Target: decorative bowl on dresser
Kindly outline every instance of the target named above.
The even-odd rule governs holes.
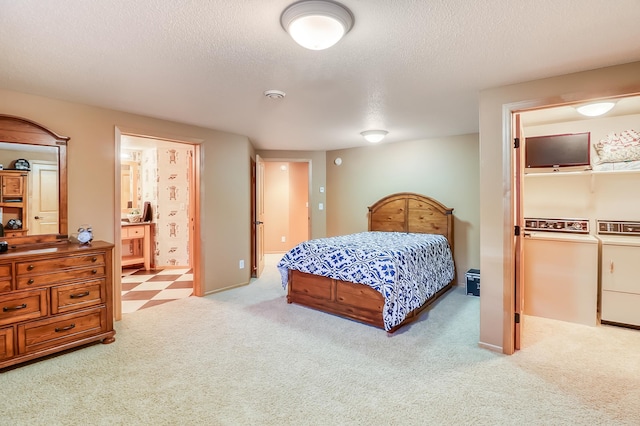
[[[57,134],[35,122],[26,119],[0,114],[0,164],[9,164],[11,159],[23,158],[30,162],[30,170],[0,171],[0,206],[3,218],[0,223],[20,224],[17,229],[5,229],[0,256],[0,370],[15,365],[95,342],[110,343],[114,341],[113,312],[113,244],[98,240],[85,245],[69,242],[68,231],[67,157],[66,149],[69,138]],[[57,210],[52,202],[44,212],[38,209],[40,196],[52,201],[52,194],[57,195]]]

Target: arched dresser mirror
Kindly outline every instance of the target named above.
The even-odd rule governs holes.
[[[0,213],[3,235],[0,239],[4,240],[11,246],[52,243],[66,240],[68,236],[67,185],[67,147],[68,137],[61,136],[39,124],[23,118],[5,115],[0,115],[0,185]],[[28,162],[17,161],[24,159]]]
[[[110,343],[115,340],[113,322],[113,244],[103,241],[68,241],[67,186],[67,137],[60,136],[43,126],[30,120],[12,116],[0,115],[0,203],[2,230],[0,241],[0,369],[95,342]]]

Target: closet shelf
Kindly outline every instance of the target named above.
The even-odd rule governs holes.
[[[582,170],[580,171],[568,171],[546,172],[538,172],[524,173],[525,178],[528,177],[534,177],[567,176],[580,176],[603,175],[640,175],[640,170]]]

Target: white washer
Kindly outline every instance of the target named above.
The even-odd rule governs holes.
[[[592,235],[555,232],[534,231],[525,233],[524,240],[524,314],[594,326],[598,325],[598,288],[599,240]]]

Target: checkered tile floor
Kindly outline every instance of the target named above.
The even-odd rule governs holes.
[[[130,313],[142,309],[179,299],[191,296],[193,291],[193,277],[192,270],[188,269],[164,269],[166,270],[123,269],[122,274],[122,313]]]

